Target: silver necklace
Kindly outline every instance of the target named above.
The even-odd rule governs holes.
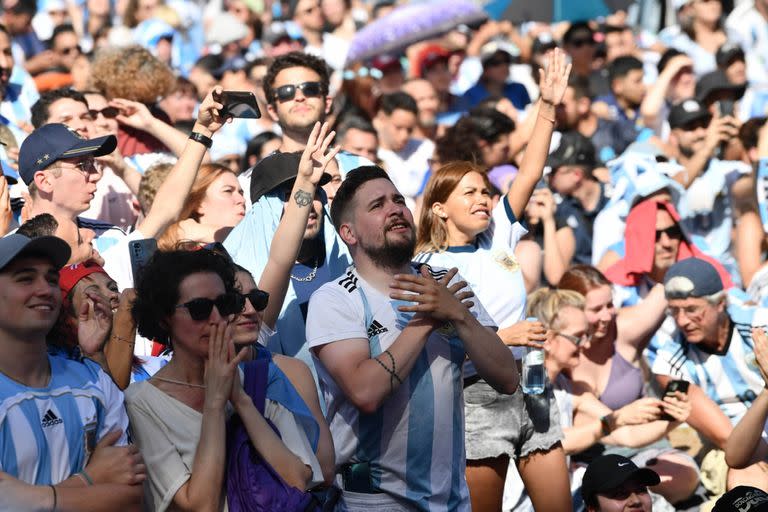
[[[316,257],[314,267],[310,273],[304,277],[297,277],[292,274],[291,273],[290,278],[298,282],[309,282],[313,280],[316,276],[319,264],[319,258]]]
[[[206,385],[197,384],[184,381],[177,380],[155,376],[153,378],[160,381],[191,387],[205,389]]]

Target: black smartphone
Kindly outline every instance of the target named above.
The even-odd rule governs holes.
[[[157,241],[153,238],[134,240],[129,242],[129,251],[134,283],[134,287],[137,285],[141,278],[142,273],[147,264],[157,249]]]
[[[667,385],[664,392],[664,396],[674,395],[674,393],[678,391],[682,393],[687,394],[689,387],[689,382],[684,380],[670,380]],[[664,413],[661,417],[662,420],[669,421],[676,421],[670,414]]]
[[[261,113],[254,93],[246,91],[225,91],[221,92],[215,99],[224,106],[220,114],[224,118],[229,117],[251,119],[257,119],[261,117]]]
[[[729,99],[724,99],[716,102],[716,107],[720,117],[733,116],[734,114],[734,101]]]

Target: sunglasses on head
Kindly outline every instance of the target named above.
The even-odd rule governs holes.
[[[276,89],[276,97],[280,102],[284,102],[292,100],[295,98],[297,89],[301,91],[305,97],[321,97],[323,94],[323,88],[321,83],[316,81],[309,81],[297,85],[291,84],[281,86]]]
[[[257,289],[253,289],[253,290],[247,293],[243,294],[243,297],[249,301],[256,311],[263,311],[267,307],[269,298],[269,293],[265,291]]]
[[[95,119],[101,114],[108,119],[114,119],[118,116],[120,112],[118,108],[114,107],[106,107],[100,110],[94,109],[90,109],[89,113],[92,118]]]
[[[655,235],[655,240],[658,241],[661,239],[662,234],[666,234],[670,239],[678,239],[682,238],[682,231],[678,225],[674,225],[662,230],[656,230]]]
[[[221,295],[215,299],[203,298],[197,298],[176,306],[176,309],[183,308],[187,309],[192,319],[196,321],[201,321],[208,320],[215,305],[221,316],[228,316],[234,314],[238,314],[242,312],[245,304],[245,297],[240,294],[232,293]]]

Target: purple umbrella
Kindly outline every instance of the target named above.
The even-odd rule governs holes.
[[[439,36],[461,24],[473,25],[487,19],[487,13],[470,0],[448,0],[405,5],[394,10],[389,14],[365,27],[356,34],[351,43],[347,58],[347,63],[362,61],[381,54],[397,52],[414,43]]]

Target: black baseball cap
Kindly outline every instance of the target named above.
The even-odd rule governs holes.
[[[589,502],[596,494],[603,493],[617,488],[627,481],[634,478],[645,486],[652,486],[660,483],[660,477],[656,472],[646,467],[640,468],[630,459],[620,455],[610,454],[596,457],[589,465],[583,477],[581,491],[582,496],[585,502]]]
[[[740,60],[745,61],[745,53],[741,46],[734,42],[728,41],[717,50],[715,57],[718,68],[724,68],[730,65],[735,60]]]
[[[250,189],[252,202],[256,202],[264,195],[278,188],[283,187],[292,182],[296,178],[301,157],[301,152],[288,153],[282,152],[276,152],[257,163],[253,169]],[[331,180],[330,174],[324,173],[318,185],[321,186],[327,183]]]
[[[723,70],[717,70],[701,76],[696,85],[696,97],[699,102],[707,104],[709,99],[716,93],[723,92],[729,92],[733,100],[738,100],[742,98],[746,90],[746,84],[735,84],[729,81]]]
[[[15,233],[10,235],[0,238],[0,271],[18,257],[25,255],[38,255],[49,258],[56,268],[60,268],[64,266],[70,258],[71,252],[70,246],[63,240],[54,236],[43,236],[34,238],[30,238],[20,234]]]
[[[558,168],[564,166],[580,166],[587,167],[591,169],[597,165],[594,146],[590,139],[575,131],[563,133],[558,148],[548,156],[546,164],[554,171]]]
[[[19,174],[23,181],[28,185],[33,182],[35,173],[46,168],[58,160],[88,156],[100,156],[112,153],[118,144],[115,136],[109,135],[92,139],[85,139],[73,130],[62,124],[54,123],[45,125],[33,131],[21,145],[19,155]]]
[[[670,111],[668,118],[669,124],[672,129],[684,127],[695,121],[704,120],[708,123],[712,117],[708,110],[696,99],[687,99],[673,106]]]
[[[760,489],[754,487],[741,485],[734,488],[726,493],[717,500],[711,512],[740,512],[744,511],[755,512],[768,512],[768,494]]]

